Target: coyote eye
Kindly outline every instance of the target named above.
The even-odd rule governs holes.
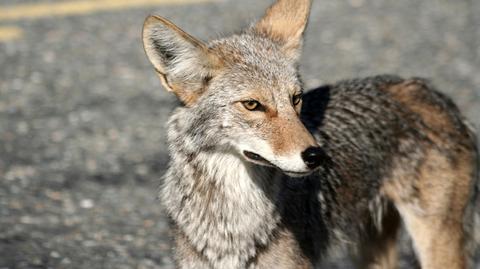
[[[253,111],[257,110],[261,110],[262,106],[258,101],[254,100],[248,100],[246,101],[242,101],[243,106],[248,110]]]
[[[297,93],[299,94],[295,94],[292,98],[292,102],[294,106],[298,105],[302,99],[303,93]]]

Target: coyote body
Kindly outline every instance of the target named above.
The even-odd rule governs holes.
[[[452,102],[423,79],[406,79],[388,75],[350,80],[324,86],[308,92],[301,99],[301,85],[296,66],[310,3],[306,1],[279,0],[267,12],[265,17],[241,34],[203,44],[163,18],[149,16],[144,27],[144,43],[146,52],[166,88],[175,93],[184,105],[175,110],[168,123],[168,138],[171,160],[160,191],[161,201],[171,219],[175,237],[175,259],[178,268],[315,268],[331,248],[344,247],[354,250],[359,268],[396,268],[395,243],[396,235],[402,219],[411,237],[422,268],[466,268],[468,261],[468,228],[472,226],[471,210],[474,206],[477,162],[476,137]]]

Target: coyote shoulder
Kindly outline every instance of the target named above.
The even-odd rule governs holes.
[[[175,94],[183,104],[174,111],[168,123],[168,140],[171,160],[160,191],[161,201],[172,222],[175,239],[174,256],[178,268],[212,268],[219,269],[262,268],[315,268],[332,248],[342,247],[352,250],[359,268],[396,268],[395,239],[402,220],[410,235],[421,267],[427,269],[459,269],[468,267],[474,244],[469,233],[473,226],[472,209],[475,204],[477,161],[476,136],[452,101],[422,78],[404,79],[396,76],[386,75],[342,81],[303,93],[297,66],[310,7],[309,0],[279,0],[268,9],[263,17],[241,33],[204,43],[191,36],[164,18],[151,16],[146,19],[143,31],[143,40],[146,53],[165,88]]]

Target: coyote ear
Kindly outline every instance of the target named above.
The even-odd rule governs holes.
[[[150,16],[145,19],[143,30],[143,45],[148,58],[153,65],[159,76],[164,87],[169,91],[174,92],[183,103],[187,106],[193,105],[203,92],[206,86],[219,62],[218,58],[200,41],[191,36],[169,21],[161,17],[155,16]]]
[[[311,4],[311,0],[279,0],[268,8],[263,18],[260,19],[253,27],[254,31],[270,38],[281,45],[283,50],[286,55],[295,59],[298,59],[303,39],[303,35],[308,19]]]

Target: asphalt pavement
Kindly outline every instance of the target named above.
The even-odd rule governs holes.
[[[137,1],[113,0],[72,2],[65,0],[1,0],[0,5],[0,268],[163,268],[173,268],[170,252],[171,245],[167,222],[156,198],[156,192],[168,160],[165,139],[165,122],[176,103],[175,98],[164,90],[144,54],[140,37],[143,20],[149,13],[165,16],[196,37],[205,40],[237,31],[262,14],[271,1],[261,0],[189,0],[148,0]],[[314,0],[301,66],[301,73],[308,88],[342,79],[385,73],[430,78],[439,89],[452,97],[475,126],[480,126],[480,0],[404,0],[400,1],[370,0],[326,1]],[[348,260],[341,259],[339,263],[330,264],[327,268],[348,268]],[[402,260],[402,268],[409,268],[409,262]]]

